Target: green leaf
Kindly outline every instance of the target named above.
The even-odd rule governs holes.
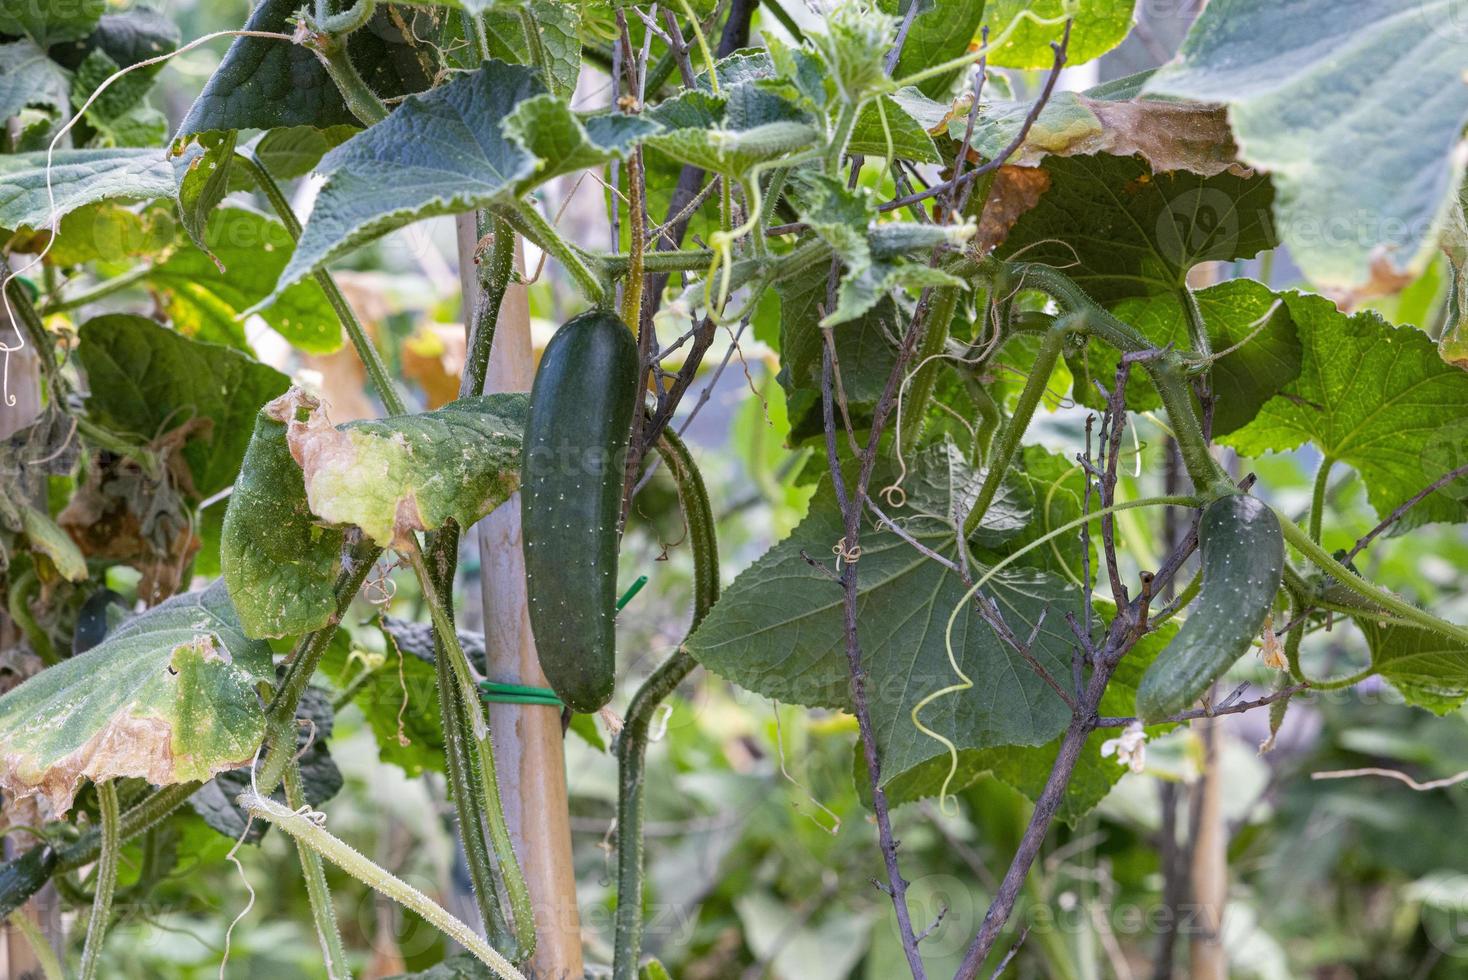
[[[1412,704],[1445,715],[1461,707],[1468,698],[1468,645],[1422,628],[1408,625],[1384,625],[1370,617],[1354,617],[1354,621],[1366,637],[1371,654],[1371,665]]]
[[[1465,215],[1465,195],[1468,191],[1465,187],[1442,234],[1442,245],[1450,272],[1445,327],[1439,342],[1439,351],[1444,361],[1468,371],[1468,219]]]
[[[160,202],[138,209],[109,202],[102,202],[79,208],[63,217],[54,238],[43,231],[16,242],[16,251],[40,252],[49,239],[52,243],[45,256],[45,263],[61,268],[97,261],[108,263],[125,263],[132,259],[156,256],[175,245],[177,229],[172,207]]]
[[[29,39],[23,39],[12,43],[0,45],[0,123],[8,121],[27,107],[39,107],[58,115],[69,107],[70,76],[66,70],[48,57],[45,52]]]
[[[989,55],[988,64],[993,67],[1033,69],[1050,68],[1053,63],[1052,42],[1059,42],[1062,38],[1070,0],[991,0],[985,8],[983,22],[989,29],[989,36],[994,40],[1020,16],[1027,14],[1055,22],[1051,24],[1039,24],[1029,17],[1019,22],[1015,30]],[[1077,0],[1067,52],[1067,64],[1079,64],[1096,58],[1120,44],[1132,29],[1134,0]]]
[[[478,959],[467,953],[460,953],[449,957],[437,964],[425,970],[395,975],[384,980],[493,980],[497,975]]]
[[[1277,244],[1270,221],[1271,187],[1266,176],[1240,177],[1228,172],[1208,177],[1180,171],[1153,174],[1146,164],[1133,157],[1098,156],[1048,157],[1040,169],[1049,175],[1050,186],[1033,209],[1021,216],[1002,245],[1002,254],[1063,268],[1095,299],[1108,304],[1124,297],[1174,292],[1185,284],[1187,271],[1200,262],[1248,258]]]
[[[35,0],[0,0],[0,34],[26,35],[43,49],[59,42],[76,40],[87,36],[97,24],[107,6],[106,0],[79,0],[63,3],[48,3]]]
[[[537,159],[534,180],[539,183],[560,175],[600,165],[613,158],[625,159],[637,143],[660,128],[655,122],[638,116],[618,114],[605,114],[592,117],[584,125],[563,99],[550,93],[523,99],[503,120],[503,132]]]
[[[1246,162],[1274,174],[1276,218],[1292,258],[1310,280],[1339,298],[1392,291],[1420,272],[1432,255],[1436,229],[1447,215],[1463,176],[1462,133],[1468,121],[1468,88],[1463,81],[1463,37],[1450,0],[1368,0],[1343,5],[1326,0],[1304,0],[1282,5],[1262,0],[1217,0],[1201,11],[1176,59],[1149,80],[1145,91],[1226,104]]]
[[[1468,373],[1442,362],[1430,338],[1413,327],[1393,327],[1369,310],[1348,317],[1323,297],[1285,292],[1284,300],[1296,325],[1304,356],[1300,375],[1265,405],[1253,421],[1224,440],[1245,456],[1294,449],[1310,441],[1327,457],[1354,467],[1366,485],[1368,500],[1383,518],[1441,474],[1459,464],[1451,461],[1468,441],[1463,419],[1468,415]],[[1455,481],[1416,504],[1399,523],[1411,527],[1434,521],[1461,521],[1468,517],[1462,497],[1468,481]]]
[[[86,372],[90,390],[87,400],[88,416],[113,432],[137,435],[144,444],[195,419],[208,419],[207,434],[188,440],[183,449],[198,497],[207,497],[232,484],[250,439],[251,421],[261,405],[287,391],[289,378],[232,348],[195,341],[143,317],[116,313],[92,319],[80,326],[78,355]]]
[[[301,634],[323,626],[336,612],[335,581],[341,566],[345,531],[321,526],[309,510],[301,470],[289,452],[285,422],[275,416],[281,405],[278,399],[261,408],[225,513],[220,540],[220,565],[243,631],[250,637],[280,637]]]
[[[1217,437],[1233,432],[1252,420],[1263,405],[1299,375],[1303,356],[1300,342],[1286,304],[1259,281],[1236,278],[1193,293],[1214,352],[1232,351],[1214,363],[1211,376],[1214,396],[1213,432]],[[1158,346],[1170,344],[1189,350],[1193,344],[1179,295],[1161,294],[1152,297],[1122,300],[1113,311]],[[1072,363],[1075,376],[1074,396],[1084,404],[1099,408],[1104,401],[1092,380],[1112,388],[1120,354],[1105,344],[1094,343],[1085,347],[1084,364]],[[1135,411],[1155,410],[1162,403],[1144,372],[1133,370],[1128,383],[1128,407]]]
[[[776,288],[780,298],[780,332],[781,370],[779,379],[791,397],[803,389],[819,397],[824,345],[819,307],[826,303],[828,268],[823,265],[799,276],[780,282]],[[850,406],[872,405],[880,396],[897,358],[891,338],[897,336],[902,326],[896,304],[887,296],[861,316],[835,330],[832,335],[842,372],[842,387]]]
[[[359,125],[315,54],[304,46],[260,37],[235,37],[218,68],[212,74],[186,116],[177,135],[181,137],[205,132],[303,126],[323,128],[339,125]],[[247,30],[290,34],[294,28],[290,21],[301,5],[297,0],[262,0],[244,25]]]
[[[1035,802],[1042,794],[1060,747],[1059,737],[1042,746],[1007,746],[962,750],[948,791],[957,792],[989,773]],[[1057,811],[1057,817],[1073,827],[1107,795],[1128,768],[1113,757],[1100,753],[1104,742],[1120,734],[1120,729],[1099,729],[1089,734]],[[1144,638],[1123,658],[1122,666],[1109,684],[1098,709],[1102,715],[1126,717],[1133,713],[1136,687],[1145,668],[1178,630],[1175,622]],[[889,803],[896,805],[939,794],[952,766],[946,753],[898,774],[884,771],[884,783]],[[870,781],[858,746],[855,768],[856,784],[864,803],[870,806]],[[1160,735],[1175,726],[1161,725],[1147,727],[1148,736]]]
[[[277,294],[332,259],[394,229],[426,217],[462,212],[512,200],[549,174],[558,173],[557,162],[544,160],[520,141],[529,140],[546,152],[573,152],[582,167],[593,159],[604,161],[623,154],[645,123],[623,117],[591,119],[582,127],[567,109],[559,111],[542,99],[511,123],[516,107],[544,93],[539,77],[528,68],[493,61],[425,94],[410,97],[388,117],[325,155],[319,170],[328,175],[296,250],[276,285]],[[532,120],[547,129],[526,134],[522,128]]]
[[[174,184],[173,166],[159,149],[109,148],[103,149],[58,150],[51,155],[50,184],[56,218],[85,205],[104,200],[147,200],[172,196]],[[47,191],[46,151],[0,156],[0,226],[11,229],[48,227],[53,214]]]
[[[309,126],[298,126],[273,129],[263,134],[253,142],[251,149],[257,159],[273,177],[279,180],[293,179],[310,173],[328,151],[344,142],[357,132],[356,126],[340,125],[321,129]]]
[[[98,646],[39,673],[0,698],[0,784],[9,796],[43,795],[57,814],[67,812],[81,781],[139,776],[158,786],[209,778],[218,772],[250,762],[265,727],[256,686],[273,680],[269,645],[248,639],[241,631],[223,586],[217,583],[206,590],[178,596],[122,624]]]
[[[737,129],[690,127],[657,134],[646,141],[651,146],[684,163],[730,177],[746,176],[752,167],[812,147],[819,138],[817,131],[808,124],[793,120],[777,120],[744,128]]]
[[[574,92],[579,76],[581,63],[581,5],[559,0],[526,0],[525,4],[539,32],[540,45],[546,61],[548,88],[552,94],[569,100]],[[528,49],[521,19],[517,12],[485,3],[484,25],[490,42],[490,54],[503,61],[522,64],[535,63]]]
[[[271,290],[289,259],[293,243],[290,234],[278,221],[242,207],[217,208],[208,218],[203,237],[210,253],[194,248],[181,248],[149,271],[145,279],[162,293],[163,305],[180,331],[214,341],[244,346],[242,312],[251,308],[295,347],[309,353],[328,353],[342,346],[342,327],[317,282],[300,282],[275,294]]]
[[[984,15],[985,0],[910,0],[921,4],[905,40],[894,75],[900,79],[934,65],[949,61],[964,54],[976,37]],[[923,81],[918,86],[924,94],[936,99],[946,98],[950,93],[954,83],[962,74],[961,68]],[[884,0],[880,4],[884,10],[901,15],[906,15],[908,4],[899,0]]]
[[[904,159],[922,163],[940,163],[940,157],[932,138],[921,124],[896,99],[883,95],[866,104],[859,115],[848,144],[848,153],[886,159],[889,153],[896,159]],[[886,122],[885,130],[882,122],[884,113]]]
[[[810,512],[794,532],[737,577],[687,644],[690,652],[709,669],[746,688],[781,701],[851,710],[849,676],[844,644],[842,591],[828,572],[833,547],[843,536],[842,519],[828,484],[812,500]],[[945,650],[945,626],[965,589],[961,579],[888,530],[879,530],[864,518],[858,573],[862,653],[878,747],[887,779],[948,752],[942,744],[916,730],[910,713],[928,695],[957,681]],[[976,686],[938,699],[923,709],[922,720],[963,749],[1045,744],[1060,733],[1070,717],[1063,700],[969,608],[957,618],[953,636],[955,657]],[[1079,608],[1080,594],[1052,575],[1030,570],[1001,571],[984,591],[997,601],[1010,628],[1023,642],[1044,612],[1032,654],[1054,677],[1069,678],[1072,639],[1063,616],[1066,607]],[[947,557],[956,552],[951,511],[956,500],[976,492],[976,477],[949,446],[937,445],[909,459],[906,505],[883,509],[915,539]],[[893,482],[896,474],[884,466],[870,484],[876,491]],[[814,568],[805,555],[828,568]]]
[[[206,229],[209,216],[229,191],[237,134],[234,130],[202,134],[176,143],[171,153],[177,180],[176,195],[180,220],[189,236],[199,248],[208,251]]]

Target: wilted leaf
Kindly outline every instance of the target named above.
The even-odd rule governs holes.
[[[1468,85],[1463,84],[1463,35],[1447,0],[1363,0],[1347,4],[1316,0],[1279,4],[1264,0],[1214,0],[1201,11],[1176,59],[1151,78],[1145,91],[1226,104],[1245,161],[1275,175],[1277,224],[1294,260],[1311,280],[1341,300],[1397,289],[1419,273],[1430,259],[1436,229],[1446,216],[1463,178],[1462,134],[1468,121]]]
[[[87,577],[87,570],[84,558],[74,543],[58,525],[46,513],[22,503],[19,507],[24,532],[33,550],[46,556],[65,580],[73,582],[81,581]]]
[[[263,734],[263,714],[255,686],[272,679],[270,648],[265,643],[248,640],[240,630],[222,584],[179,596],[124,623],[98,647],[41,672],[0,698],[0,785],[9,795],[43,795],[57,814],[66,812],[81,781],[139,776],[158,786],[207,779],[217,772],[249,763]]]

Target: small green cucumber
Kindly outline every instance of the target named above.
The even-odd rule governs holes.
[[[547,345],[532,387],[522,458],[522,522],[530,622],[542,669],[555,692],[575,711],[590,713],[606,704],[613,691],[615,662],[614,619],[625,459],[638,384],[638,352],[630,329],[612,313],[598,310],[582,314],[564,324]]]
[[[1285,544],[1277,517],[1267,505],[1248,495],[1232,494],[1213,501],[1204,510],[1199,526],[1202,577],[1200,592],[1180,630],[1144,673],[1136,698],[1137,715],[1146,723],[1157,722],[1185,710],[1247,650],[1262,628],[1282,583]]]

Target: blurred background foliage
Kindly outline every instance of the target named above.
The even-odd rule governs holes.
[[[1227,944],[1236,977],[1468,977],[1468,783],[1425,793],[1386,779],[1311,780],[1320,771],[1382,765],[1434,780],[1468,767],[1468,719],[1461,710],[1440,721],[1408,707],[1383,683],[1296,698],[1269,753],[1265,713],[1231,717],[1219,730],[1231,872]],[[683,980],[885,980],[905,970],[889,903],[873,883],[882,874],[872,826],[852,780],[855,721],[838,713],[784,708],[697,671],[672,700],[663,736],[649,751],[647,949]],[[187,809],[126,852],[106,975],[120,979],[216,977],[229,922],[253,904],[232,931],[231,978],[324,976],[293,848],[276,832],[239,851],[240,870],[224,860],[233,842]],[[426,619],[411,577],[398,572],[373,602],[359,600],[324,679],[338,684],[332,755],[345,781],[330,807],[332,830],[387,868],[462,912],[469,907],[432,740],[431,682],[387,647],[376,614]],[[1149,746],[1146,771],[1126,774],[1097,810],[1053,832],[1005,942],[1025,936],[1010,977],[1148,977],[1165,914],[1159,863],[1165,798],[1178,801],[1172,825],[1186,838],[1188,799],[1202,751],[1196,733],[1183,729]],[[762,310],[738,345],[721,335],[700,377],[708,395],[688,398],[682,412],[714,500],[725,573],[731,575],[795,526],[814,487],[803,466],[810,450],[788,450],[789,419],[777,372],[778,309]],[[435,218],[355,252],[340,278],[417,404],[434,408],[456,389],[463,344],[452,222]],[[932,800],[902,806],[894,817],[917,920],[938,923],[921,948],[933,975],[951,974],[1011,855],[1031,806],[1021,794],[987,775],[961,791],[957,816],[945,816]],[[656,475],[637,498],[623,554],[623,582],[647,575],[650,583],[619,618],[620,701],[684,633],[692,578],[672,486]],[[578,887],[589,959],[610,958],[615,760],[604,750],[605,727],[582,720],[567,747]],[[345,941],[363,978],[421,969],[444,956],[439,933],[328,867]],[[1456,621],[1468,620],[1468,534],[1454,527],[1373,545],[1364,572]],[[314,371],[339,421],[374,412],[352,352],[301,359],[256,321],[246,332],[258,355],[289,372]],[[1161,62],[1183,34],[1192,4],[1141,5],[1142,28],[1114,53],[1063,78],[1075,89]],[[1236,461],[1237,472],[1255,471],[1274,502],[1303,514],[1316,461],[1308,452]],[[161,73],[151,98],[175,124],[221,57],[218,45],[175,57]],[[1327,549],[1345,548],[1376,522],[1359,481],[1343,467],[1331,486]],[[1063,369],[1032,438],[1069,460],[1083,443],[1085,410],[1072,403]],[[1364,662],[1364,639],[1344,620],[1304,643],[1310,675],[1343,675]],[[545,193],[577,241],[606,235],[601,193],[563,179]],[[576,307],[576,292],[529,254],[531,308],[540,342]],[[1435,263],[1420,280],[1376,308],[1395,323],[1430,324],[1445,300],[1445,273]],[[163,3],[185,38],[240,25],[249,10],[244,0]],[[1122,498],[1162,493],[1162,432],[1143,417]],[[1140,567],[1163,550],[1160,527],[1133,512],[1120,521],[1120,549]],[[470,538],[461,567],[462,626],[477,629],[478,568]],[[1295,273],[1284,255],[1221,271],[1290,286]],[[1271,683],[1254,658],[1244,658],[1228,680]],[[587,105],[605,97],[604,78],[588,68],[580,90]],[[108,582],[126,601],[138,578],[114,567]],[[138,902],[127,898],[127,885],[152,874],[157,881]],[[1033,90],[1038,76],[1007,73],[1017,91]],[[411,745],[398,744],[400,708]],[[296,191],[299,204],[313,193],[308,179]]]

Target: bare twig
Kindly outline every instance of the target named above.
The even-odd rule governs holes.
[[[1348,563],[1378,536],[1399,520],[1413,507],[1434,492],[1457,479],[1468,475],[1468,463],[1444,474],[1432,483],[1396,508],[1376,526],[1356,542],[1342,561]]]
[[[1398,780],[1416,791],[1423,792],[1450,787],[1468,780],[1468,771],[1460,772],[1452,776],[1423,782],[1418,781],[1405,773],[1396,770],[1374,767],[1365,767],[1356,769],[1312,772],[1311,780],[1325,780],[1377,776]]]
[[[1254,700],[1225,702],[1215,706],[1190,709],[1164,719],[1167,723],[1178,723],[1195,719],[1242,713],[1272,704],[1278,701],[1290,698],[1299,693],[1309,689],[1309,684],[1300,683],[1291,685]],[[1110,728],[1125,727],[1138,721],[1135,716],[1103,716],[1096,719],[1095,728]]]

